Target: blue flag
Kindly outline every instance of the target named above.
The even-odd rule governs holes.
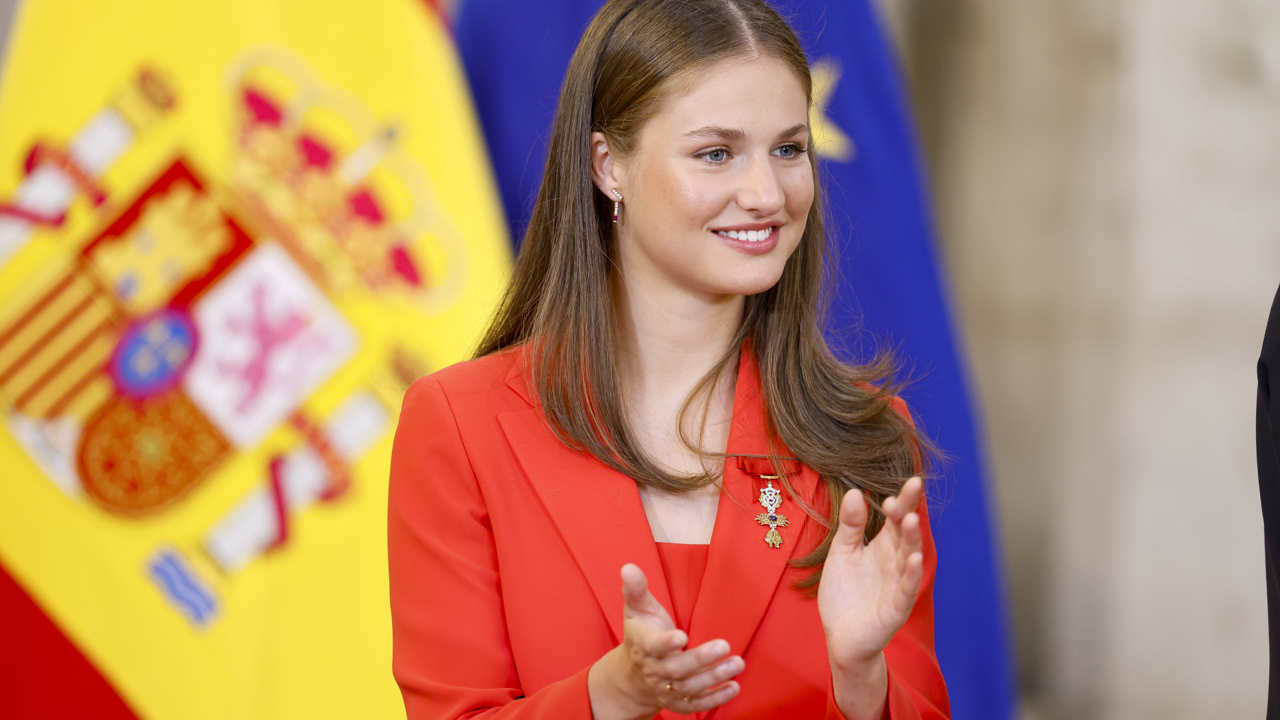
[[[797,32],[809,58],[814,78],[813,130],[828,199],[829,232],[839,245],[840,281],[830,317],[834,347],[849,347],[851,358],[866,358],[858,341],[868,336],[893,346],[918,380],[905,393],[915,420],[951,458],[932,493],[931,520],[939,555],[935,592],[936,649],[949,689],[953,717],[959,720],[1007,720],[1013,717],[1014,687],[1003,594],[988,506],[984,461],[962,361],[937,263],[933,230],[912,126],[892,53],[868,0],[773,0],[776,7]],[[538,191],[560,83],[578,39],[601,2],[597,0],[546,0],[534,4],[497,0],[461,0],[455,22],[456,37],[489,146],[513,238],[521,238]]]

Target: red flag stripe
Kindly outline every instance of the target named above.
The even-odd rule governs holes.
[[[0,631],[5,639],[6,651],[0,654],[0,717],[91,717],[97,720],[136,720],[137,716],[94,666],[48,617],[8,572],[0,563]]]

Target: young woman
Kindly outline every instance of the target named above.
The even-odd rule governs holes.
[[[611,0],[587,28],[565,77],[542,188],[508,293],[475,359],[421,379],[406,394],[391,466],[389,549],[395,672],[410,718],[647,718],[694,714],[717,718],[946,718],[947,692],[934,655],[931,585],[936,563],[918,473],[925,447],[888,385],[889,363],[850,367],[836,360],[824,344],[818,308],[825,245],[809,125],[810,80],[806,60],[790,28],[761,0]]]

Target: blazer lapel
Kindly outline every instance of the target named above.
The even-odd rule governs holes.
[[[768,455],[769,448],[759,376],[752,346],[746,343],[741,354],[726,461],[721,494],[706,567],[690,622],[690,647],[715,638],[725,638],[735,654],[744,653],[776,591],[791,558],[800,556],[799,539],[810,519],[778,479],[767,480],[760,477],[774,472],[769,460],[741,456],[745,455]],[[790,523],[779,529],[783,542],[777,549],[764,542],[768,527],[759,524],[755,517],[765,509],[758,502],[760,490],[769,482],[782,491],[783,502],[778,510]],[[793,490],[810,503],[819,478],[815,472],[793,460],[782,463]],[[789,450],[776,440],[779,456],[787,457]]]
[[[620,570],[623,563],[634,562],[645,572],[651,593],[670,612],[673,604],[635,481],[607,467],[589,454],[568,449],[551,431],[524,377],[524,363],[515,362],[507,382],[531,406],[500,414],[498,420],[521,466],[586,579],[618,643],[624,638]],[[772,548],[763,540],[768,529],[755,520],[764,509],[757,500],[773,467],[767,460],[739,456],[769,454],[758,368],[750,342],[741,351],[721,494],[705,570],[689,626],[690,648],[713,638],[725,638],[735,653],[744,653],[776,591],[791,558],[801,556],[799,541],[810,518],[786,490],[779,510],[790,522],[780,529],[782,547]],[[793,490],[810,503],[819,480],[815,472],[794,461],[783,462]],[[785,457],[790,451],[778,441],[777,453]],[[781,480],[772,480],[773,487],[783,489]]]
[[[672,607],[669,591],[635,481],[603,464],[587,453],[575,451],[562,443],[551,430],[522,377],[522,363],[517,363],[507,381],[533,406],[500,414],[498,420],[523,470],[587,581],[618,643],[624,638],[620,568],[627,562],[636,563],[645,573],[651,593],[670,613]]]

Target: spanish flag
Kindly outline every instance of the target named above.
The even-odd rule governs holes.
[[[391,673],[385,546],[386,469],[401,393],[416,376],[467,357],[505,285],[512,254],[487,159],[449,29],[424,0],[226,0],[216,3],[125,0],[103,3],[42,0],[18,7],[0,79],[0,600],[8,642],[0,644],[0,716],[197,718],[390,717],[404,713]]]

